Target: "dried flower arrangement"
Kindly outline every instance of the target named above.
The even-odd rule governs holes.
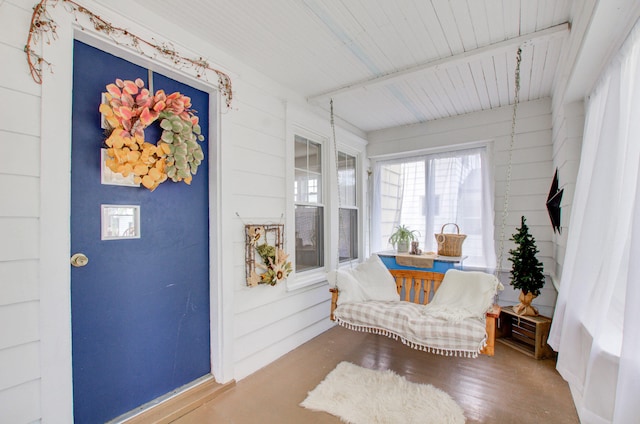
[[[126,177],[133,173],[135,184],[141,184],[152,191],[161,183],[169,179],[175,182],[183,181],[189,185],[204,157],[202,149],[197,141],[204,141],[195,111],[191,109],[191,99],[177,91],[167,96],[163,90],[159,90],[152,94],[144,87],[144,83],[140,78],[134,81],[117,79],[114,83],[107,85],[105,96],[106,102],[101,104],[99,109],[106,121],[109,135],[105,141],[107,152],[106,166],[113,171]],[[144,129],[159,119],[163,133],[156,145],[145,140]]]
[[[284,226],[280,224],[274,225],[245,225],[246,243],[246,263],[247,285],[254,286],[261,284],[275,285],[288,277],[292,270],[292,265],[283,249],[282,235]],[[275,238],[273,245],[268,244],[267,240],[268,234],[272,234]],[[261,261],[255,260],[255,251],[261,259]],[[259,274],[256,269],[263,270]]]

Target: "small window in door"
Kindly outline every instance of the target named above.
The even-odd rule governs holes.
[[[133,239],[137,239],[141,237],[140,220],[140,205],[101,205],[101,226],[102,240]]]

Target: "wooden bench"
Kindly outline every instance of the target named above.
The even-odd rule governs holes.
[[[440,286],[444,277],[443,273],[430,272],[428,271],[391,269],[389,271],[395,280],[398,293],[403,301],[426,305]],[[498,305],[494,305],[492,309],[486,313],[486,329],[487,339],[486,346],[482,349],[480,353],[490,356],[494,355],[495,350],[496,328],[501,309]],[[331,288],[332,297],[331,304],[331,320],[335,320],[334,316],[334,312],[337,307],[339,292],[337,288]]]

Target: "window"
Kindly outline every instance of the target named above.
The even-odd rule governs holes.
[[[322,145],[306,138],[296,135],[294,152],[295,160],[294,200],[295,204],[295,228],[296,272],[324,267],[324,210],[322,190],[323,185],[322,160]]]
[[[437,251],[434,234],[440,232],[444,224],[455,223],[460,227],[460,232],[467,235],[463,245],[463,255],[468,257],[465,261],[465,266],[488,268],[495,266],[495,251],[493,239],[493,197],[490,190],[488,171],[486,163],[486,148],[471,149],[377,162],[375,169],[374,197],[372,216],[372,247],[374,251],[393,248],[388,243],[388,239],[394,227],[401,224],[419,232],[422,249],[426,251]],[[445,227],[445,232],[456,231],[454,226]]]
[[[339,202],[339,261],[342,262],[353,260],[358,258],[358,211],[356,197],[356,158],[347,154],[342,152],[338,152],[338,172]]]

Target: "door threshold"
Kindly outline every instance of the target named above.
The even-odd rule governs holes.
[[[151,401],[108,422],[107,424],[129,424],[156,423],[158,424],[169,423],[194,410],[232,388],[235,386],[235,380],[222,384],[215,381],[212,375],[208,375],[203,377]]]

